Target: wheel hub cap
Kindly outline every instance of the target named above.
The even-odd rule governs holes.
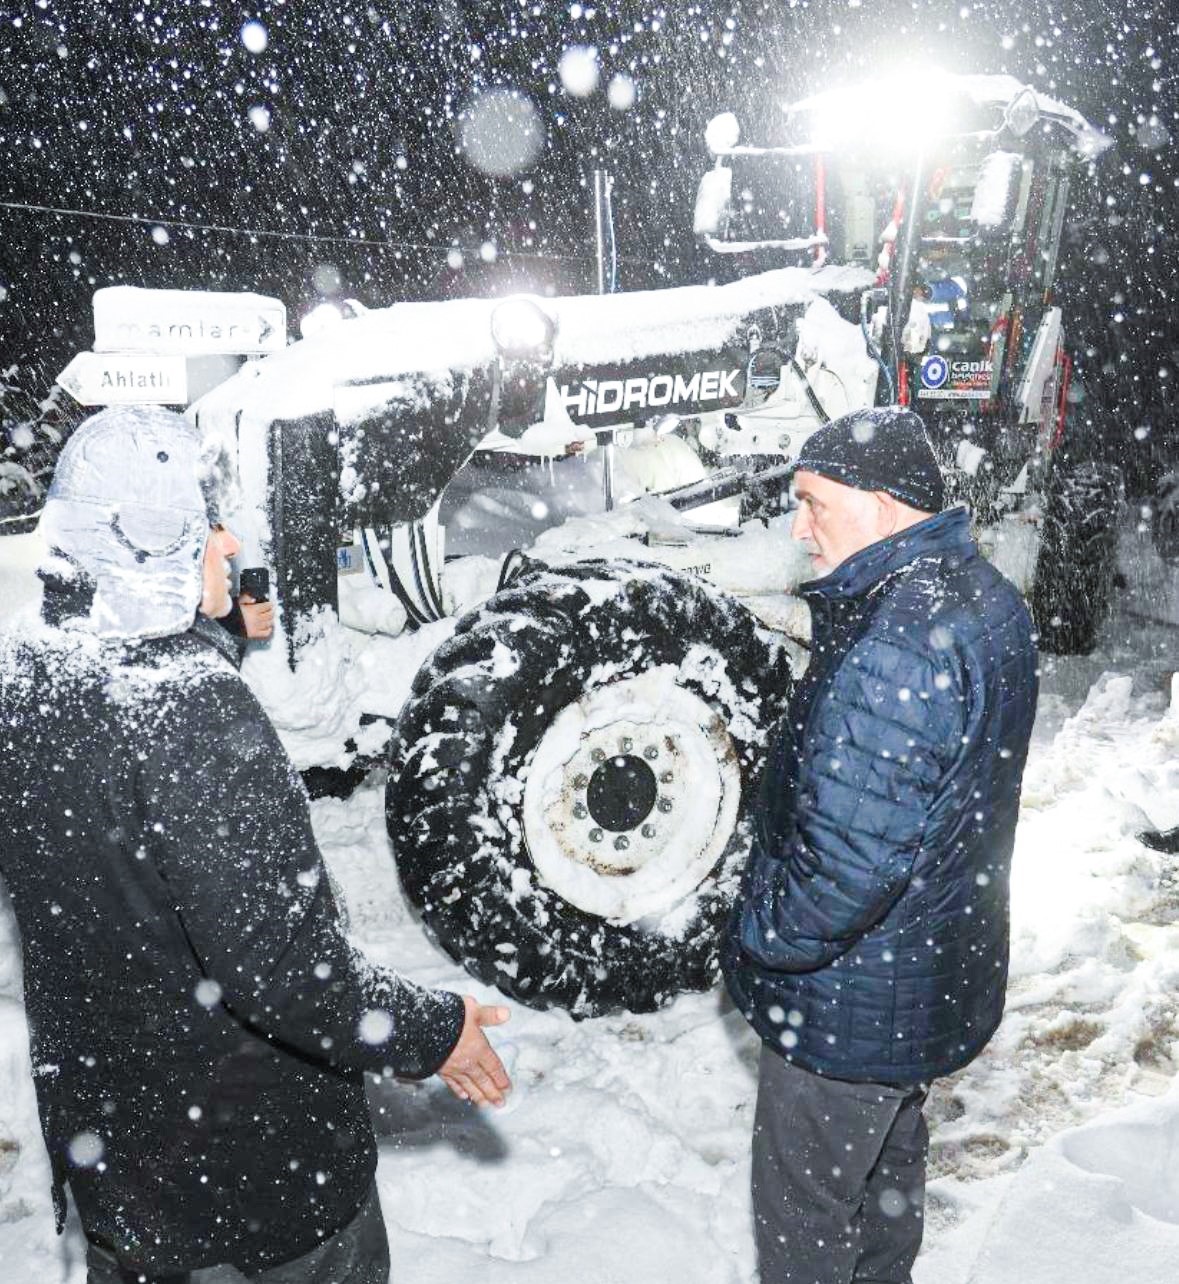
[[[589,913],[624,923],[665,910],[691,892],[708,873],[724,849],[736,823],[741,782],[736,752],[723,720],[701,698],[677,684],[678,668],[662,667],[597,688],[561,711],[541,738],[526,772],[523,820],[530,855],[543,881],[568,901]]]
[[[650,814],[656,803],[658,791],[655,775],[645,760],[630,754],[618,754],[604,761],[590,778],[586,792],[586,803],[590,816],[601,828],[618,833],[633,830]]]

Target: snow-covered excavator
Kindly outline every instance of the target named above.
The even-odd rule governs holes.
[[[1072,170],[1100,152],[1104,140],[1077,114],[1006,77],[962,77],[921,85],[940,105],[873,132],[904,96],[894,88],[825,95],[790,108],[779,145],[743,146],[733,117],[716,118],[706,139],[717,163],[701,180],[693,226],[732,279],[726,284],[596,296],[409,303],[365,314],[246,367],[191,408],[198,425],[229,443],[239,465],[246,561],[272,568],[280,630],[246,667],[309,779],[330,785],[387,762],[386,817],[401,880],[434,937],[475,975],[530,1005],[560,1005],[580,1016],[651,1008],[715,980],[719,936],[747,849],[744,822],[769,733],[787,705],[794,661],[775,600],[803,576],[786,539],[790,459],[822,422],[857,407],[899,400],[920,410],[959,492],[988,524],[1033,505],[1040,520],[1020,525],[1040,547],[1029,591],[1045,644],[1070,651],[1091,648],[1112,572],[1111,480],[1068,455],[1070,365],[1052,292]],[[408,626],[421,645],[388,640]]]

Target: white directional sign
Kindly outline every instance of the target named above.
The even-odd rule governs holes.
[[[252,293],[144,289],[127,285],[98,289],[93,296],[96,352],[127,352],[188,355],[221,354],[251,355],[283,350],[287,341],[286,309],[280,300]]]
[[[77,354],[56,379],[79,403],[86,406],[136,404],[187,405],[187,370],[185,357],[170,355],[112,354],[84,352]]]

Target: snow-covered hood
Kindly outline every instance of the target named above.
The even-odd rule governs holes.
[[[89,613],[76,619],[76,625],[105,638],[149,638],[181,633],[191,627],[202,596],[202,562],[209,531],[209,506],[203,486],[210,486],[211,464],[202,458],[200,436],[181,415],[159,408],[108,408],[84,422],[67,443],[59,459],[39,526],[50,554],[42,569],[43,579],[76,580],[81,573],[94,587]]]
[[[502,298],[476,298],[435,302],[402,302],[342,323],[248,366],[195,402],[188,413],[203,425],[234,422],[239,412],[264,424],[280,418],[300,418],[329,409],[346,421],[357,406],[367,413],[366,387],[385,397],[388,385],[448,387],[455,375],[496,361],[490,317]],[[746,279],[717,286],[688,286],[596,296],[560,296],[539,301],[556,325],[550,369],[668,358],[681,354],[718,350],[735,339],[749,315],[762,308],[801,308],[826,295],[857,294],[873,284],[873,274],[858,266],[828,266],[819,269],[791,267],[758,273]]]

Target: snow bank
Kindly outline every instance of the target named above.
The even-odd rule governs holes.
[[[47,551],[38,529],[25,535],[0,536],[0,625],[7,625],[16,614],[28,606],[39,612],[41,585],[34,572]]]
[[[1172,1284],[1179,1255],[1179,1096],[1174,1088],[1164,1101],[1138,1103],[1108,1114],[1092,1124],[1063,1133],[1046,1144],[1004,1185],[974,1242],[955,1253],[947,1249],[919,1263],[916,1283],[962,1281],[972,1284],[1061,1284],[1065,1280],[1092,1284]]]
[[[44,1284],[83,1284],[85,1273],[82,1261],[84,1250],[76,1218],[68,1240],[60,1240],[55,1233],[50,1194],[52,1181],[48,1157],[41,1138],[28,1053],[28,1035],[23,1005],[9,990],[15,935],[6,896],[0,906],[0,945],[5,973],[0,1009],[0,1274],[6,1282],[40,1281]]]

